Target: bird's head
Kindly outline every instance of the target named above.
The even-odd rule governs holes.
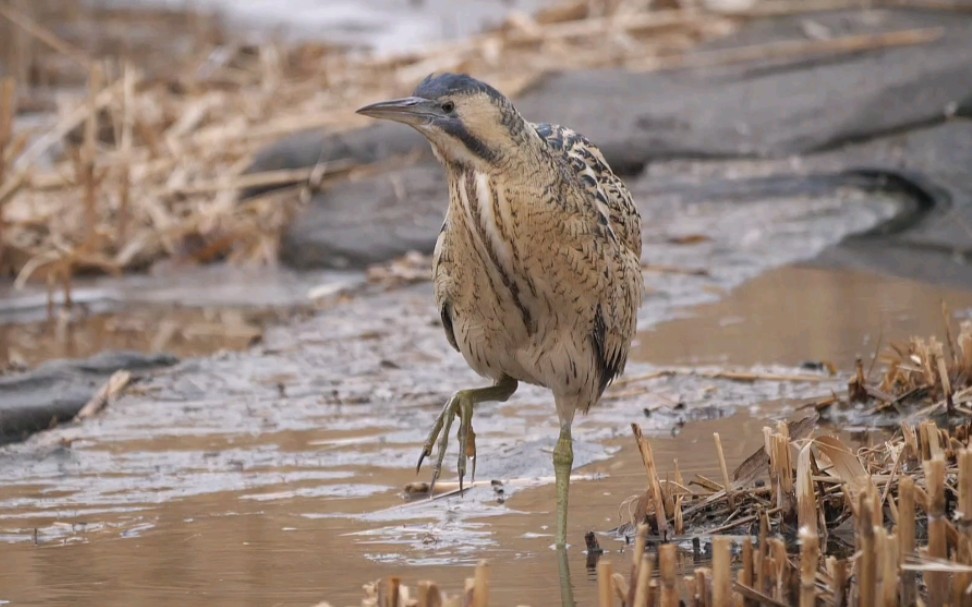
[[[525,123],[508,99],[488,84],[467,75],[448,74],[430,75],[417,87],[411,97],[376,103],[359,109],[358,113],[377,118],[400,122],[413,127],[429,140],[435,154],[446,164],[452,163],[483,168],[499,163],[507,153],[523,136]]]

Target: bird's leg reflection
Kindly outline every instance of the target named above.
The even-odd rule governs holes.
[[[575,607],[567,550],[564,544],[556,547],[559,570],[559,576],[561,592],[561,601],[562,607]]]

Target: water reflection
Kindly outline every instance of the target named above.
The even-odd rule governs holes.
[[[682,319],[653,327],[644,333],[637,357],[658,364],[740,365],[773,364],[796,366],[809,361],[830,361],[839,369],[850,369],[858,355],[868,360],[878,348],[915,336],[944,335],[943,303],[947,304],[953,324],[972,311],[972,293],[908,280],[858,272],[807,267],[791,267],[766,273],[741,286],[716,303],[699,306]]]

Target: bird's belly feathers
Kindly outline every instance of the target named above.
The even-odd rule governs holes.
[[[586,391],[597,382],[593,361],[594,354],[590,338],[593,323],[578,318],[570,321],[553,312],[567,302],[550,301],[543,313],[528,302],[523,304],[534,316],[551,315],[535,320],[532,330],[523,320],[520,305],[505,293],[492,294],[487,287],[478,288],[474,286],[488,284],[488,279],[480,275],[481,280],[477,280],[452,299],[450,310],[452,326],[458,349],[471,368],[481,375],[495,379],[508,376],[521,381],[546,387],[558,392]]]
[[[551,289],[543,265],[529,263],[529,259],[550,259],[552,243],[545,242],[523,225],[522,220],[483,174],[470,173],[453,183],[450,208],[436,247],[434,272],[436,294],[440,307],[447,305],[456,345],[471,368],[482,375],[496,379],[506,375],[518,380],[551,388],[556,392],[588,391],[596,382],[591,339],[595,310],[579,310],[573,307],[568,289]]]

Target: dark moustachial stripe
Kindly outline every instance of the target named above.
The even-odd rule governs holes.
[[[473,154],[488,162],[494,162],[498,159],[498,154],[487,146],[473,135],[461,123],[453,122],[443,124],[443,129],[450,135],[461,141]]]

